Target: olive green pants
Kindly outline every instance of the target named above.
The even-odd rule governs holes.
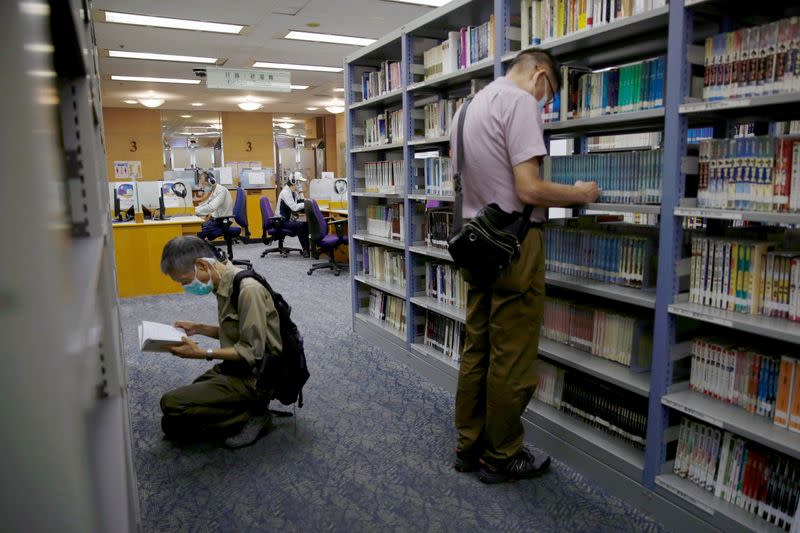
[[[250,417],[256,398],[254,377],[241,377],[222,373],[219,365],[215,365],[189,385],[177,388],[164,394],[160,403],[163,414],[161,423],[163,431],[168,437],[178,439],[203,438],[220,438],[238,433]]]
[[[465,452],[480,452],[492,459],[507,459],[522,449],[524,433],[521,417],[532,396],[538,381],[536,365],[540,327],[543,319],[545,269],[543,233],[541,229],[531,228],[522,244],[520,257],[488,289],[469,285],[465,344],[462,353],[456,398],[455,421],[458,434],[458,448]]]

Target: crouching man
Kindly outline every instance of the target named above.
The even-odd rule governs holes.
[[[172,348],[172,353],[177,357],[220,361],[192,383],[166,393],[161,399],[162,429],[168,438],[183,440],[198,438],[224,438],[226,446],[235,448],[252,444],[270,426],[269,414],[257,399],[255,369],[267,348],[272,353],[280,353],[282,348],[278,315],[269,292],[255,278],[242,279],[237,305],[232,302],[231,294],[234,276],[241,270],[230,263],[220,261],[214,248],[198,237],[184,236],[172,239],[164,246],[160,270],[182,285],[185,293],[200,296],[214,292],[217,301],[218,325],[179,321],[174,325],[187,333],[182,345]],[[220,348],[204,349],[188,337],[201,335],[219,340]]]

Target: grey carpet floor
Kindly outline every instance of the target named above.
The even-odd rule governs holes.
[[[665,529],[619,499],[608,494],[558,460],[549,473],[540,479],[497,486],[483,486],[474,474],[456,474],[451,465],[455,434],[452,421],[454,398],[351,331],[349,280],[324,271],[305,275],[311,260],[297,256],[260,258],[261,244],[236,247],[237,256],[253,259],[255,266],[293,306],[293,316],[304,334],[311,378],[305,389],[306,406],[298,412],[296,428],[291,418],[278,421],[276,429],[251,447],[234,451],[207,444],[178,446],[161,438],[159,397],[168,390],[189,383],[211,363],[185,360],[162,354],[142,353],[137,349],[136,327],[143,319],[169,323],[179,319],[215,322],[214,296],[171,295],[122,299],[120,305],[124,328],[124,348],[127,355],[134,456],[145,532],[286,531],[382,531],[641,532],[661,532]]]

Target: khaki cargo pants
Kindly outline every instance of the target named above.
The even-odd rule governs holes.
[[[256,399],[255,380],[254,376],[242,377],[222,373],[220,365],[216,365],[190,384],[167,392],[161,399],[160,403],[163,414],[161,423],[163,432],[169,437],[176,439],[207,438],[222,438],[238,433],[249,419]]]
[[[506,459],[519,452],[523,445],[524,430],[520,419],[534,392],[538,379],[536,371],[539,332],[543,318],[545,278],[544,238],[542,229],[530,228],[522,244],[520,257],[488,289],[469,285],[465,344],[462,353],[456,398],[455,420],[458,433],[458,449],[467,452],[484,450],[485,455],[494,459]]]

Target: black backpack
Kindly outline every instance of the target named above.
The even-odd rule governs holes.
[[[297,402],[298,408],[303,406],[302,388],[310,376],[307,368],[302,335],[291,318],[291,307],[279,293],[275,292],[264,278],[252,269],[239,271],[234,277],[231,296],[231,302],[237,311],[241,280],[248,278],[252,278],[258,281],[270,294],[280,319],[280,333],[283,350],[278,354],[268,353],[266,349],[257,372],[256,390],[268,400],[276,399],[286,406]]]

